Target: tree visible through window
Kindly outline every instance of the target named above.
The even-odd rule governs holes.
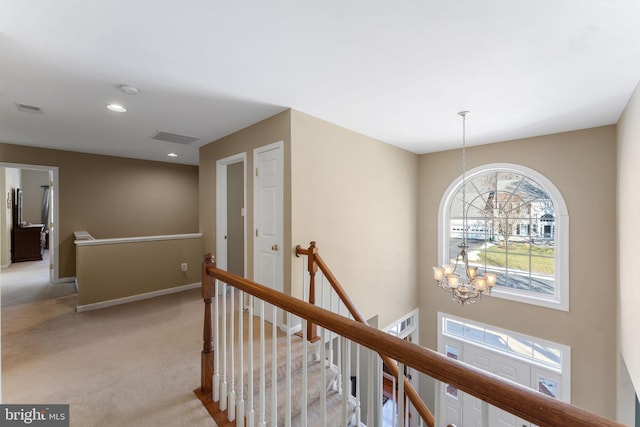
[[[466,233],[470,265],[478,266],[480,270],[496,273],[498,278],[494,292],[517,294],[559,302],[557,261],[558,237],[556,220],[558,215],[554,201],[560,194],[552,194],[535,179],[519,170],[488,168],[467,176],[463,207],[463,191],[461,182],[451,188],[445,214],[448,220],[445,244],[449,259],[454,262],[459,250],[458,246]],[[463,219],[465,215],[467,219],[465,227]]]

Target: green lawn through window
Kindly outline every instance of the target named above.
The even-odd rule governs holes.
[[[511,269],[529,271],[540,274],[554,274],[554,248],[549,246],[541,246],[525,244],[518,244],[510,243],[508,253],[503,246],[491,246],[484,250],[479,251],[478,258],[483,264],[485,261],[488,266],[507,267],[507,256],[508,258],[508,268]],[[528,263],[531,262],[531,267]]]

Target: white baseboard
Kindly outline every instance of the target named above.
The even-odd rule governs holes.
[[[201,282],[174,287],[160,290],[121,298],[95,303],[83,305],[78,305],[76,310],[79,312],[89,311],[128,303],[156,297],[158,296],[167,295],[192,289],[200,287]]]

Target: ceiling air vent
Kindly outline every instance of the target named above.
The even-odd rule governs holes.
[[[162,131],[158,131],[151,136],[152,139],[174,143],[183,144],[189,144],[199,140],[200,138],[182,135]]]
[[[17,103],[16,102],[17,109],[24,112],[36,114],[43,114],[43,113],[40,107],[25,104]]]

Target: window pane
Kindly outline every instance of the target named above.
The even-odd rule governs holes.
[[[494,331],[489,330],[485,330],[485,343],[490,346],[499,349],[503,351],[507,351],[508,347],[508,335]]]
[[[480,343],[484,343],[484,329],[480,328],[467,324],[465,324],[464,333],[464,337],[471,341],[474,341]]]
[[[464,324],[450,319],[446,319],[445,324],[445,332],[455,336],[463,337],[464,335]]]
[[[538,388],[537,386],[538,391],[548,396],[555,398],[557,397],[557,382],[543,377],[539,377],[538,380]]]
[[[521,355],[528,358],[533,358],[533,347],[532,342],[527,340],[515,338],[516,337],[510,336],[508,342],[508,348],[510,352]]]
[[[559,368],[561,367],[561,351],[558,349],[549,347],[538,343],[534,343],[534,359],[543,363],[549,365]]]
[[[466,181],[464,198],[466,206],[463,210],[462,188],[457,189],[450,206],[449,229],[449,262],[454,262],[459,252],[458,246],[464,239],[467,244],[470,264],[478,266],[482,270],[498,274],[497,288],[517,290],[521,295],[529,294],[556,296],[555,281],[555,257],[556,213],[550,197],[543,187],[530,178],[514,171],[492,171],[474,176]],[[466,214],[466,227],[462,224]]]

